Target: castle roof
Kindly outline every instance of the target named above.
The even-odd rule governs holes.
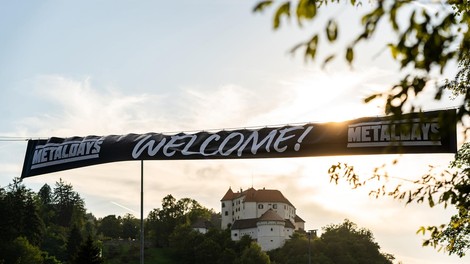
[[[232,200],[233,200],[234,194],[231,188],[230,187],[224,196],[221,200],[221,201]]]
[[[262,214],[258,220],[259,221],[283,221],[285,220],[274,211],[272,209],[268,209],[263,215]]]
[[[250,188],[244,191],[234,193],[229,187],[229,189],[221,200],[222,201],[233,200],[244,196],[244,202],[255,202],[259,203],[264,202],[277,202],[289,204],[291,206],[293,206],[288,199],[284,197],[284,196],[280,191],[276,190],[271,190],[263,188],[264,189],[255,190],[254,188]]]
[[[190,226],[193,228],[204,228],[208,229],[214,226],[213,225],[210,221],[209,221],[205,219],[201,218],[200,218],[196,220],[197,221]]]
[[[235,220],[235,221],[231,227],[232,231],[234,229],[244,229],[253,228],[257,227],[256,222],[257,224],[258,220],[257,218],[253,218],[249,219],[241,219]]]
[[[288,204],[292,206],[293,206],[287,198],[285,198],[281,192],[277,190],[260,189],[260,190],[255,191],[248,194],[246,196],[244,201],[247,202],[279,202]]]
[[[305,221],[297,215],[296,214],[294,220],[296,223],[301,222],[305,223]]]

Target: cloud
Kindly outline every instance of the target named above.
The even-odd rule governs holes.
[[[277,80],[278,86],[262,93],[238,84],[229,84],[199,89],[197,85],[163,93],[135,94],[122,92],[116,87],[105,88],[95,86],[91,78],[73,79],[62,76],[43,76],[37,79],[34,92],[39,100],[46,103],[49,107],[22,118],[22,133],[51,136],[98,135],[155,132],[172,132],[269,125],[311,121],[331,121],[380,114],[378,105],[366,106],[361,103],[365,92],[381,88],[374,85],[378,75],[387,76],[386,72],[373,69],[369,71],[327,73],[306,71],[290,79]],[[389,199],[374,199],[368,196],[368,189],[351,190],[349,186],[343,184],[337,185],[330,183],[327,171],[330,165],[342,160],[351,164],[366,175],[375,166],[394,159],[393,155],[374,156],[301,158],[293,159],[166,161],[144,161],[144,215],[154,208],[160,207],[162,198],[170,193],[178,199],[185,197],[196,199],[203,205],[216,211],[220,211],[220,199],[229,187],[235,190],[248,187],[278,189],[296,206],[298,214],[305,220],[307,228],[320,228],[328,224],[337,224],[347,218],[363,227],[369,228],[379,238],[410,232],[414,235],[415,227],[425,219],[432,219],[438,225],[448,216],[422,206],[408,207]],[[140,161],[105,164],[33,177],[25,180],[26,184],[37,191],[45,182],[52,186],[60,178],[73,185],[86,201],[88,209],[100,218],[109,214],[123,214],[140,209]],[[453,157],[415,155],[413,159],[403,158],[398,167],[390,171],[398,177],[419,177],[421,171],[426,170],[428,162],[435,164],[444,162]],[[391,253],[406,245],[401,242],[387,245],[384,250]],[[20,166],[5,166],[8,171],[17,170],[19,175]],[[325,90],[337,92],[323,97]]]

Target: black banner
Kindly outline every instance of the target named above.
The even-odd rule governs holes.
[[[342,155],[386,154],[399,153],[453,153],[457,152],[455,110],[406,114],[400,117],[368,117],[337,123],[312,123],[255,129],[246,129],[188,134],[182,133],[171,135],[156,133],[60,138],[52,137],[46,140],[29,140],[26,152],[21,178],[81,167],[111,162],[135,160],[172,160],[195,159],[235,159],[296,157]]]

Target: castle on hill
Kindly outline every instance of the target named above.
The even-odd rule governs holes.
[[[221,213],[222,215],[221,228],[224,229],[230,228],[232,240],[240,240],[242,236],[247,235],[254,239],[261,246],[262,250],[267,251],[281,247],[291,237],[295,230],[304,230],[305,222],[296,213],[296,209],[288,199],[278,190],[261,189],[257,190],[250,188],[244,191],[233,192],[230,187],[221,200]]]

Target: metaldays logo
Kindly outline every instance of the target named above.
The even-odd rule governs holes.
[[[101,145],[104,139],[88,139],[86,140],[65,142],[63,143],[50,143],[43,145],[36,146],[33,157],[31,169],[35,169],[45,167],[66,163],[92,159],[99,158],[99,154],[101,149]]]
[[[361,147],[375,147],[398,146],[441,146],[440,128],[436,118],[429,122],[420,122],[420,119],[413,119],[411,120],[396,122],[389,121],[367,122],[353,124],[348,126],[348,148]]]

